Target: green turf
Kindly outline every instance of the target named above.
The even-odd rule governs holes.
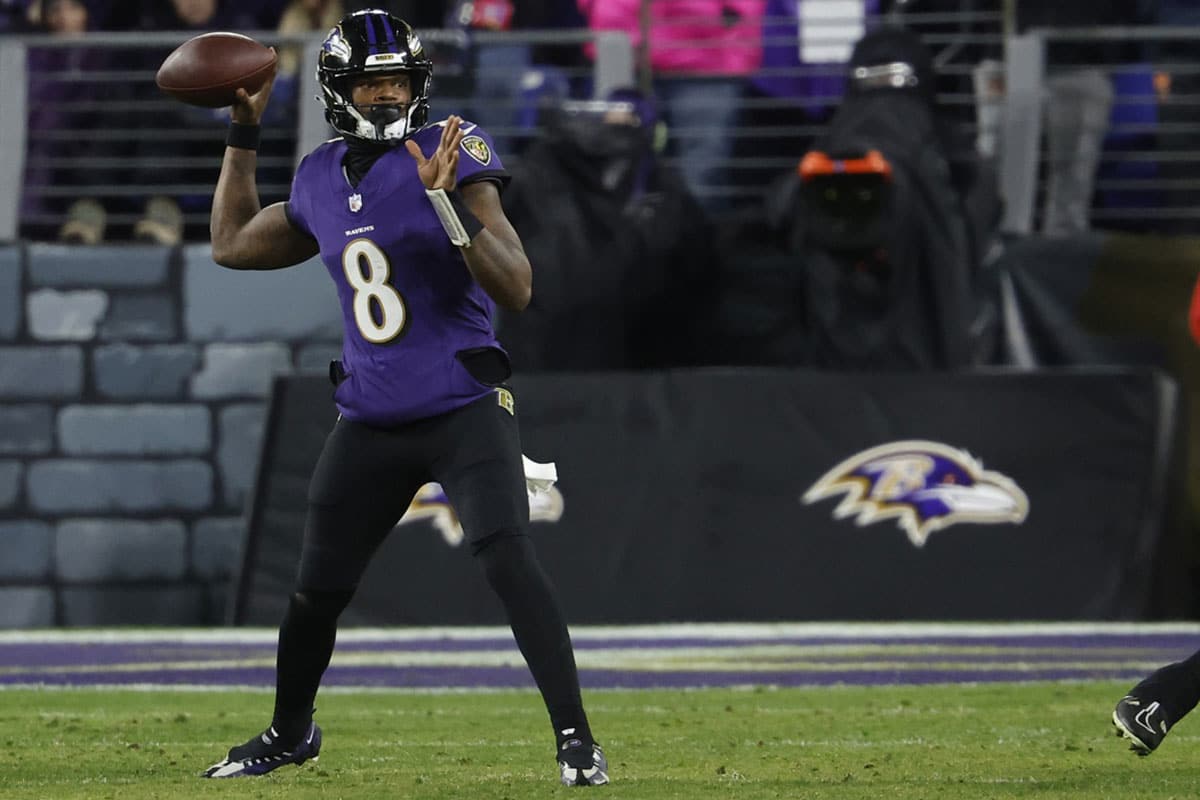
[[[581,791],[617,799],[818,798],[889,800],[944,798],[1087,798],[1191,798],[1200,793],[1200,742],[1185,719],[1152,758],[1136,759],[1110,731],[1110,708],[1127,686],[1113,683],[1046,684],[867,688],[592,692],[587,695],[593,723],[609,754],[613,785],[596,789],[568,789],[557,785],[548,725],[537,696],[528,692],[428,694],[401,693],[330,694],[317,700],[327,741],[319,763],[282,769],[266,778],[213,781],[198,779],[198,772],[264,725],[272,701],[268,693],[119,692],[82,690],[0,691],[0,798],[143,800],[147,798],[428,798],[432,800],[554,797]]]

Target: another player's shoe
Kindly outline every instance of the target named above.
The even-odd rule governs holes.
[[[311,723],[305,735],[297,744],[284,745],[278,741],[278,735],[273,726],[244,744],[232,748],[225,759],[207,769],[202,775],[208,778],[221,778],[264,775],[280,767],[290,764],[300,765],[309,760],[317,762],[322,740],[321,729],[315,723]]]
[[[597,744],[587,744],[579,739],[569,739],[562,744],[557,756],[562,784],[568,786],[586,786],[603,785],[609,782],[607,761],[601,746]]]
[[[1130,749],[1140,756],[1147,756],[1159,746],[1169,731],[1171,725],[1159,701],[1147,701],[1132,695],[1127,695],[1118,702],[1112,714],[1112,721],[1117,730],[1117,735],[1130,741]]]

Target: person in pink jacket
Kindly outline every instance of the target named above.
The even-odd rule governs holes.
[[[673,146],[692,190],[708,210],[717,210],[727,204],[723,171],[732,149],[731,128],[736,124],[746,76],[758,69],[762,55],[761,29],[766,0],[652,0],[649,6],[648,65],[654,74],[654,86],[672,133]],[[578,7],[592,30],[618,30],[627,32],[636,50],[642,46],[641,13],[642,0],[577,0]]]
[[[766,0],[653,0],[650,4],[650,66],[657,72],[702,75],[744,76],[758,68],[761,56],[761,38],[759,33]],[[641,43],[640,10],[643,0],[576,0],[590,27],[596,30],[621,30],[628,33],[636,49]]]

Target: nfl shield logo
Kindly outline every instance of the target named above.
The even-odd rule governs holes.
[[[351,212],[357,212],[361,210],[362,206],[362,196],[358,192],[349,196],[349,208]]]

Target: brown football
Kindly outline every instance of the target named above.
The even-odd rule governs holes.
[[[162,91],[185,103],[198,106],[216,108],[230,106],[233,102],[238,88],[245,88],[250,94],[256,91],[275,73],[277,58],[275,52],[250,37],[230,32],[212,32],[193,37],[176,48],[163,62],[156,74],[156,83]]]

